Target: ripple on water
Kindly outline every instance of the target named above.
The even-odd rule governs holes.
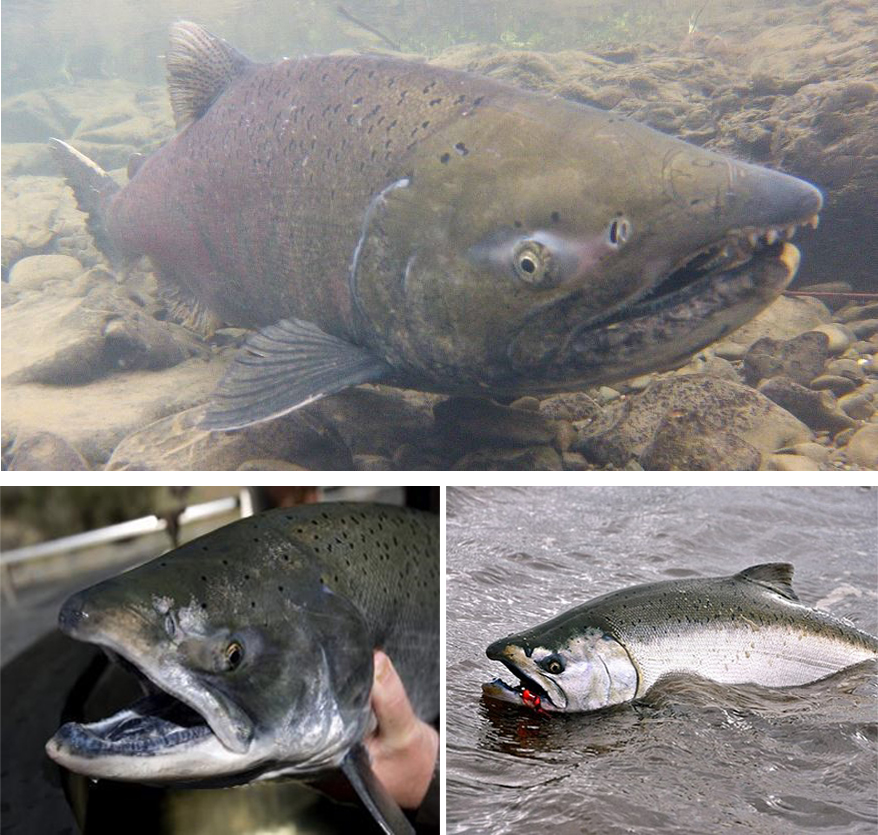
[[[678,577],[722,575],[764,560],[789,559],[796,565],[796,589],[808,605],[840,588],[828,608],[868,631],[878,632],[875,560],[876,492],[845,489],[546,488],[538,490],[467,489],[448,492],[457,514],[448,526],[448,833],[641,833],[793,835],[804,832],[874,834],[878,752],[878,664],[868,663],[807,687],[785,690],[722,686],[692,677],[670,678],[658,684],[642,702],[588,715],[545,717],[481,700],[481,684],[504,672],[483,655],[489,642],[626,584]],[[845,585],[864,591],[862,595],[843,593]]]

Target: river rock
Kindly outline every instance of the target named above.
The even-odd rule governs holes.
[[[121,288],[99,286],[82,298],[55,297],[51,294],[44,294],[28,301],[22,300],[7,311],[3,323],[3,378],[11,383],[35,382],[62,385],[82,384],[118,370],[157,369],[173,366],[195,355],[206,356],[206,347],[190,332],[172,323],[156,321],[127,297]],[[40,339],[32,339],[35,332],[42,334]]]
[[[670,410],[657,426],[651,442],[640,457],[639,462],[644,470],[758,470],[762,462],[762,455],[758,449],[737,435],[730,433],[697,415],[682,411]]]
[[[776,340],[766,337],[757,340],[750,348],[743,360],[744,378],[752,385],[761,380],[782,376],[805,385],[821,373],[828,354],[827,349],[828,337],[824,334],[811,331],[785,341]]]
[[[507,470],[555,471],[563,469],[561,456],[553,447],[536,445],[525,448],[495,448],[479,450],[468,454],[453,464],[453,470],[480,470],[484,471]]]
[[[828,374],[825,374],[815,378],[809,383],[809,387],[813,390],[826,390],[830,391],[837,396],[843,395],[856,389],[857,385],[856,381],[846,377]]]
[[[197,427],[207,407],[199,406],[157,421],[131,434],[119,443],[106,466],[106,470],[236,470],[250,460],[276,458],[306,469],[351,469],[353,463],[348,449],[336,430],[305,409],[300,409],[280,418],[233,431],[207,431]]]
[[[777,471],[817,471],[821,469],[819,464],[815,461],[805,456],[793,454],[771,454],[767,460],[767,469]]]
[[[436,404],[434,408],[436,431],[443,445],[451,449],[465,450],[489,445],[506,446],[526,446],[551,443],[555,434],[555,427],[542,413],[508,407],[483,398],[463,397],[451,397]]]
[[[9,469],[19,471],[56,471],[87,470],[92,469],[82,454],[63,438],[50,432],[30,432],[26,431],[17,435],[9,453]]]
[[[595,399],[585,392],[572,392],[552,395],[541,400],[539,407],[540,413],[549,420],[561,420],[573,422],[582,421],[589,421],[595,418],[601,411],[601,406]]]
[[[857,303],[848,305],[835,313],[834,318],[837,322],[845,323],[878,317],[878,301],[869,303]]]
[[[830,393],[811,390],[785,377],[776,377],[764,381],[758,386],[759,391],[802,421],[813,429],[827,429],[834,434],[853,425],[851,418],[842,411]]]
[[[20,255],[35,254],[44,251],[58,232],[73,225],[82,223],[82,216],[76,210],[72,194],[59,177],[20,176],[3,180],[0,203],[3,218],[2,231],[2,247],[5,252],[9,248],[15,248]]]
[[[743,345],[750,346],[759,339],[769,337],[779,341],[788,340],[831,320],[831,313],[823,303],[813,298],[780,296],[753,319],[731,334],[726,340]]]
[[[841,410],[855,420],[869,420],[875,412],[874,395],[864,391],[858,390],[839,398],[838,405]]]
[[[858,429],[849,440],[845,448],[846,457],[849,462],[864,469],[878,469],[878,424],[870,424]]]
[[[18,290],[39,290],[47,281],[61,281],[70,282],[84,272],[84,268],[76,258],[65,255],[51,255],[36,255],[24,258],[16,262],[11,271],[9,279],[11,285]]]
[[[2,107],[2,140],[4,144],[4,156],[6,143],[28,143],[45,142],[47,137],[64,135],[76,124],[76,120],[59,111],[45,91],[33,90],[4,99]]]
[[[865,380],[866,374],[865,364],[849,358],[843,358],[834,360],[828,363],[824,370],[826,374],[836,375],[848,378],[853,381],[859,383]]]
[[[852,335],[849,329],[836,323],[826,323],[811,329],[810,333],[823,333],[827,338],[826,350],[831,355],[838,355],[844,352],[850,345],[852,341]]]
[[[851,323],[850,327],[854,335],[857,339],[864,340],[878,333],[878,318],[865,319]]]
[[[309,408],[327,424],[336,427],[352,455],[366,455],[392,457],[400,446],[407,443],[421,444],[430,439],[434,428],[433,407],[441,398],[435,395],[383,386],[360,386],[319,401]]]
[[[0,171],[3,177],[15,177],[23,175],[42,176],[57,176],[57,163],[53,157],[48,145],[44,140],[31,143],[4,143],[2,158],[0,158]]]
[[[819,464],[824,463],[829,459],[831,450],[827,447],[815,442],[803,442],[779,451],[780,454],[790,454],[798,457],[803,456]]]
[[[572,447],[591,461],[620,467],[639,462],[645,451],[650,448],[650,461],[667,460],[668,456],[653,443],[661,426],[663,435],[679,449],[686,444],[682,434],[688,424],[692,448],[702,448],[703,468],[717,466],[717,457],[711,450],[700,445],[699,438],[706,432],[732,436],[765,455],[783,447],[812,439],[809,429],[791,414],[749,387],[707,375],[671,376],[654,383],[640,395],[632,396],[608,409],[591,426],[579,426],[580,440]],[[725,446],[737,461],[750,454],[746,448],[730,440]]]
[[[58,386],[29,383],[16,385],[3,380],[2,423],[4,436],[14,437],[20,434],[45,431],[61,437],[97,468],[102,467],[122,438],[164,416],[205,402],[217,383],[226,366],[217,360],[207,363],[200,359],[192,359],[166,370],[122,372],[79,386]],[[5,351],[2,358],[6,362]]]

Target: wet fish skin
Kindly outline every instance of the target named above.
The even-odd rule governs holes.
[[[154,783],[230,784],[283,775],[306,776],[341,765],[347,772],[369,724],[373,650],[380,647],[392,658],[418,716],[432,722],[439,710],[438,523],[430,514],[379,505],[334,503],[273,511],[238,522],[193,541],[145,565],[72,596],[61,609],[59,628],[74,638],[100,645],[143,675],[150,696],[114,716],[85,726],[68,722],[47,744],[47,753],[61,765],[91,777]]]
[[[211,316],[227,323],[263,329],[242,350],[218,389],[203,425],[208,428],[232,428],[262,421],[359,382],[378,381],[447,393],[511,396],[569,390],[672,366],[746,321],[782,292],[799,264],[793,244],[767,238],[813,218],[823,204],[819,190],[801,180],[695,147],[611,113],[511,88],[495,81],[423,64],[365,56],[329,56],[258,65],[192,23],[173,26],[169,63],[172,99],[181,133],[140,165],[127,187],[111,194],[103,172],[88,171],[69,146],[55,144],[93,231],[126,256],[148,254],[163,276]],[[672,278],[704,248],[711,268]],[[765,235],[751,258],[745,242]]]
[[[594,710],[643,696],[663,675],[688,672],[725,684],[753,683],[774,688],[807,684],[855,664],[878,657],[878,639],[829,614],[802,605],[792,588],[793,566],[783,563],[756,565],[730,577],[672,580],[635,586],[598,597],[531,629],[496,641],[487,648],[487,657],[504,663],[523,683],[514,689],[497,679],[483,686],[487,697],[557,712],[572,712]]]

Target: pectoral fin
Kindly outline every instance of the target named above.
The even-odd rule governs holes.
[[[367,382],[376,382],[390,375],[392,370],[389,365],[361,347],[324,332],[312,324],[289,318],[269,326],[249,337],[215,391],[201,426],[213,430],[231,430],[274,418],[351,386]]]
[[[397,804],[389,795],[372,770],[368,754],[363,745],[358,744],[348,753],[343,762],[341,768],[359,797],[382,829],[388,835],[414,835],[415,829]]]

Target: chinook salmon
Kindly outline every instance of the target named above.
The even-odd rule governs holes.
[[[775,688],[804,685],[863,661],[878,657],[878,639],[827,613],[803,606],[792,588],[793,565],[782,563],[756,565],[730,577],[665,581],[635,586],[598,597],[531,629],[494,642],[487,649],[488,658],[502,662],[522,683],[513,688],[498,679],[482,686],[486,696],[551,712],[589,711],[642,697],[662,676],[675,673],[695,674],[723,684],[752,683]]]
[[[137,674],[147,695],[126,709],[95,723],[65,723],[45,746],[50,757],[66,768],[89,777],[150,783],[231,784],[281,776],[304,777],[340,767],[386,831],[410,832],[409,824],[372,774],[362,741],[371,721],[370,696],[373,680],[373,650],[381,647],[392,659],[417,715],[429,722],[437,718],[439,709],[439,562],[438,523],[433,515],[388,506],[333,503],[273,511],[237,522],[195,540],[147,564],[70,597],[59,615],[59,627],[73,638],[99,645],[114,659]]]
[[[385,57],[337,56],[288,59],[272,65],[254,64],[221,39],[185,21],[174,25],[166,64],[178,136],[135,167],[125,188],[64,142],[52,142],[99,245],[127,257],[146,254],[184,307],[202,319],[255,329],[212,397],[203,426],[225,430],[272,418],[357,383],[378,382],[443,393],[507,396],[565,391],[674,366],[750,319],[784,290],[798,268],[799,252],[788,240],[800,224],[816,225],[822,194],[809,183],[679,141],[617,115],[464,73]]]

